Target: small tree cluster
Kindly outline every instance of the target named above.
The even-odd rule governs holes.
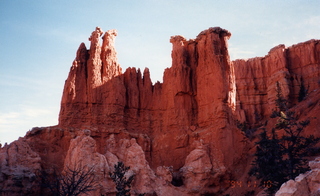
[[[309,123],[309,121],[304,121],[298,122],[293,112],[288,109],[287,104],[287,100],[283,98],[279,83],[277,83],[276,90],[277,91],[276,108],[272,113],[271,118],[277,118],[277,123],[268,136],[266,129],[260,135],[260,140],[257,144],[257,149],[255,154],[255,159],[253,163],[253,167],[250,172],[252,174],[262,181],[262,183],[266,181],[271,181],[272,185],[266,192],[271,195],[277,191],[280,188],[281,184],[290,179],[294,179],[298,175],[305,172],[309,169],[307,165],[307,157],[309,151],[320,139],[313,136],[303,137],[302,133],[304,129]]]
[[[134,178],[134,175],[130,176],[127,180],[126,174],[125,176],[126,172],[130,169],[130,167],[126,167],[122,162],[118,162],[114,167],[115,171],[111,173],[111,171],[109,174],[112,180],[115,182],[116,186],[117,192],[116,196],[130,196],[130,192],[131,184]]]

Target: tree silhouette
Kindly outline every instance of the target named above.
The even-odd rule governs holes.
[[[86,194],[96,189],[97,187],[97,183],[94,178],[94,167],[90,167],[77,165],[73,167],[67,167],[61,174],[57,174],[56,169],[51,175],[45,172],[41,172],[40,177],[42,182],[42,186],[49,189],[51,195],[56,196],[77,196],[81,194]]]
[[[271,182],[272,186],[268,188],[268,192],[272,193],[276,191],[281,184],[287,180],[283,178],[285,175],[284,171],[279,169],[283,167],[284,165],[282,158],[284,153],[280,150],[281,148],[280,140],[278,139],[276,134],[273,132],[271,137],[268,136],[266,130],[262,130],[264,131],[260,135],[260,140],[261,141],[257,142],[257,147],[255,155],[254,165],[250,172],[260,180],[260,187],[264,187],[265,182]]]

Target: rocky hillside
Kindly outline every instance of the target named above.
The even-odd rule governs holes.
[[[218,27],[210,28],[200,33],[196,39],[188,40],[181,36],[173,36],[170,40],[173,46],[172,53],[172,66],[164,71],[163,82],[152,84],[147,67],[142,73],[140,69],[129,68],[123,73],[117,61],[114,43],[117,32],[111,29],[105,33],[98,26],[89,39],[91,43],[88,50],[83,42],[79,47],[64,87],[58,125],[52,127],[34,128],[24,137],[0,149],[0,187],[2,195],[42,195],[45,190],[39,186],[40,181],[36,174],[43,170],[49,174],[55,171],[63,171],[66,167],[79,164],[95,167],[95,179],[100,185],[91,195],[115,195],[115,186],[108,174],[116,162],[121,161],[130,168],[130,172],[135,175],[131,192],[133,196],[144,193],[151,195],[243,195],[249,192],[258,192],[259,188],[242,184],[248,180],[247,172],[252,159],[256,137],[248,138],[236,127],[236,121],[247,122],[251,127],[270,126],[268,122],[276,97],[276,82],[280,83],[281,89],[300,119],[309,119],[311,123],[305,133],[318,135],[319,119],[320,53],[320,40],[312,40],[289,47],[281,45],[271,49],[267,56],[244,60],[230,61],[227,42],[232,33]],[[237,181],[239,186],[229,183]]]

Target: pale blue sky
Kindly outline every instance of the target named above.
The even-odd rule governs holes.
[[[78,47],[82,41],[88,46],[88,38],[97,25],[105,31],[111,29],[117,29],[116,47],[118,54],[118,59],[123,69],[128,67],[149,68],[153,82],[158,80],[162,81],[163,70],[171,65],[171,45],[169,41],[171,35],[182,35],[188,38],[195,38],[201,31],[210,27],[219,26],[229,30],[232,34],[229,44],[229,51],[232,59],[239,58],[246,58],[266,55],[271,48],[279,44],[286,44],[287,46],[314,38],[320,40],[320,1],[316,0],[286,1],[243,1],[175,0],[123,0],[111,1],[87,0],[83,1],[33,0],[0,0],[0,137],[0,143],[11,142],[24,134],[34,126],[48,126],[57,124],[63,86]]]

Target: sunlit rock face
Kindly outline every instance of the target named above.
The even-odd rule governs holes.
[[[319,86],[320,48],[319,40],[312,40],[289,47],[280,45],[270,50],[267,56],[250,59],[230,61],[227,42],[232,33],[219,27],[210,28],[201,32],[195,39],[188,40],[179,35],[169,38],[172,45],[172,66],[164,70],[163,83],[152,84],[148,67],[144,71],[134,68],[129,68],[123,73],[117,59],[115,47],[116,29],[105,32],[98,27],[91,33],[89,50],[83,42],[78,49],[63,90],[59,120],[59,125],[51,127],[34,128],[24,137],[0,149],[0,188],[4,191],[4,195],[14,195],[20,191],[26,194],[43,195],[39,180],[33,177],[39,171],[51,172],[55,170],[62,173],[76,164],[95,168],[94,173],[95,179],[100,186],[89,194],[94,195],[115,195],[115,186],[109,175],[114,169],[114,165],[120,161],[131,168],[126,176],[135,175],[130,194],[163,195],[223,195],[236,193],[244,196],[248,191],[244,186],[236,190],[228,182],[235,180],[247,179],[247,171],[250,166],[254,149],[255,141],[246,138],[236,126],[236,121],[247,122],[253,126],[264,124],[268,121],[276,96],[276,82],[280,84],[283,94],[287,98],[301,120],[309,119],[311,123],[306,129],[308,134],[315,133],[320,122],[316,117],[320,114],[319,100],[320,96]],[[306,89],[302,102],[298,102],[302,86]],[[14,182],[15,176],[19,176],[19,183]]]

